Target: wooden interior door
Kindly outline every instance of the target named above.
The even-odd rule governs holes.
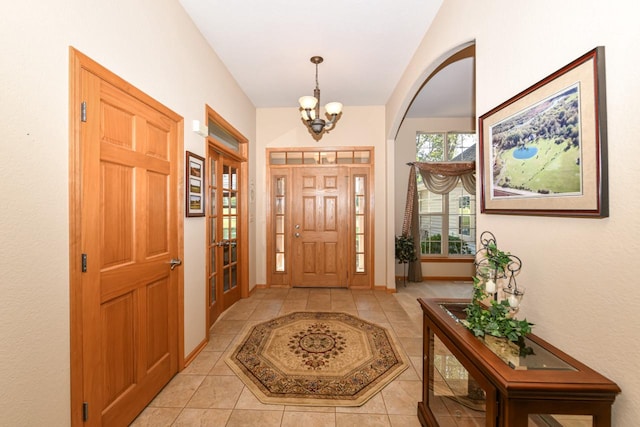
[[[305,167],[295,169],[292,190],[292,282],[292,286],[325,287],[348,287],[347,244],[349,240],[349,227],[347,203],[348,187],[348,173],[345,167]]]
[[[241,163],[229,158],[210,149],[209,161],[210,167],[210,210],[209,215],[210,219],[209,270],[209,327],[211,327],[220,314],[240,299],[241,291],[239,278],[241,262],[247,262],[241,259],[241,247],[243,240],[239,237],[242,207],[241,202]]]
[[[179,347],[179,300],[182,269],[179,265],[180,248],[178,234],[180,220],[178,195],[182,118],[130,86],[94,63],[91,71],[83,67],[80,76],[80,95],[84,103],[82,117],[78,117],[79,139],[79,198],[79,237],[77,241],[83,258],[73,291],[81,307],[72,306],[72,320],[80,321],[81,327],[72,325],[73,340],[81,343],[83,425],[127,426],[178,371]]]

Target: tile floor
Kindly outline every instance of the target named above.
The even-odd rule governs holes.
[[[226,311],[210,330],[210,342],[189,366],[174,377],[132,424],[136,427],[147,426],[159,427],[166,426],[242,426],[279,427],[298,426],[313,427],[370,426],[411,427],[420,425],[416,415],[417,405],[421,398],[422,354],[422,313],[416,299],[420,297],[471,297],[471,282],[424,282],[418,283],[399,284],[397,293],[389,294],[383,291],[355,291],[340,289],[295,288],[291,289],[258,289],[248,298],[240,301]],[[353,314],[385,327],[394,333],[413,365],[361,407],[318,407],[270,405],[260,403],[227,366],[223,360],[242,330],[248,326],[280,315],[299,310],[341,311]]]

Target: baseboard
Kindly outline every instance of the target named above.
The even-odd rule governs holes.
[[[186,356],[184,362],[184,368],[186,368],[198,355],[206,346],[207,345],[209,340],[206,337],[190,354]]]

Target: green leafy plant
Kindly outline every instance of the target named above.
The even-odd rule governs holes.
[[[490,304],[488,307],[482,302],[489,297],[481,283],[480,279],[473,277],[474,284],[472,301],[465,309],[467,316],[462,322],[475,336],[481,337],[488,335],[507,338],[509,340],[517,343],[521,343],[523,338],[530,332],[534,324],[529,322],[525,319],[519,320],[512,317],[509,305],[506,300],[500,301],[490,300]]]
[[[403,264],[403,276],[406,287],[407,276],[406,271],[406,264],[418,260],[417,253],[415,247],[413,238],[409,235],[400,235],[395,237],[395,256],[399,264]]]
[[[409,235],[400,235],[395,237],[395,256],[399,264],[405,264],[409,262],[417,261],[417,255],[415,247],[413,238]]]
[[[510,253],[500,250],[494,242],[490,242],[487,246],[487,252],[486,257],[489,265],[491,269],[495,270],[498,276],[503,276],[506,270],[509,263],[511,262]]]

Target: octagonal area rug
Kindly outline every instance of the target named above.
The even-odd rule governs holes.
[[[226,358],[226,362],[261,402],[275,404],[319,406],[361,406],[408,367],[408,361],[401,348],[386,329],[349,314],[337,312],[295,312],[249,327],[231,354]]]

